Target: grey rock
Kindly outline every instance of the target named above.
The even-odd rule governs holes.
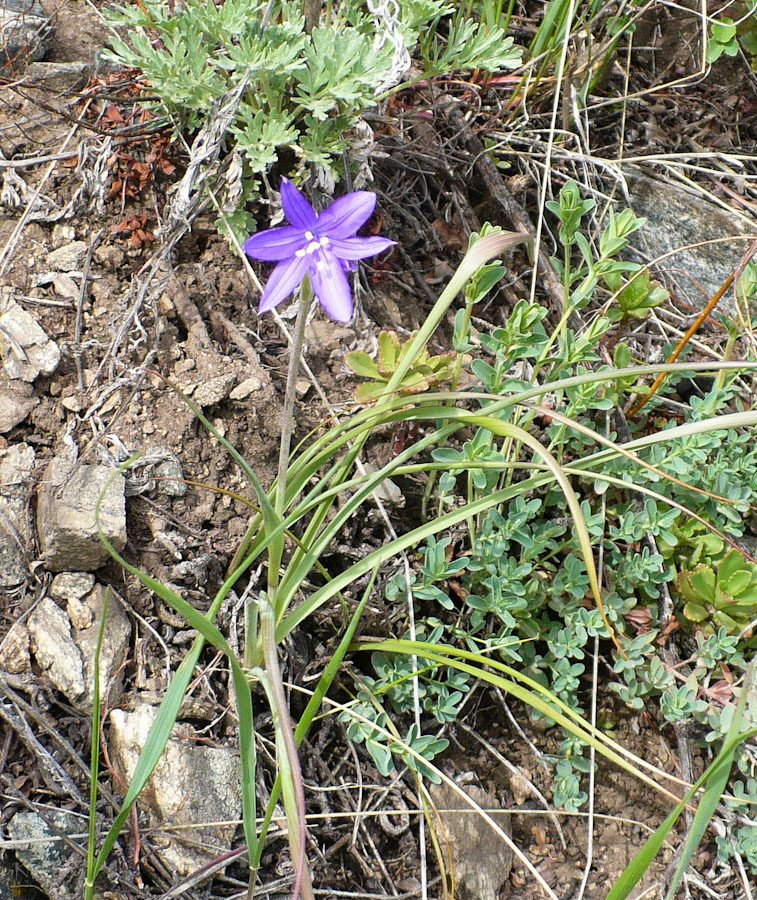
[[[94,571],[110,558],[98,535],[95,518],[96,505],[101,491],[100,518],[104,535],[119,552],[126,544],[124,477],[105,466],[73,464],[62,458],[54,458],[48,466],[38,490],[37,527],[42,559],[46,568],[52,572],[75,571]]]
[[[107,691],[110,705],[119,701],[122,685],[122,680],[119,671],[127,650],[131,635],[130,622],[120,602],[112,594],[108,600],[99,659],[99,678],[100,696],[104,699]],[[94,686],[94,668],[100,625],[105,605],[106,589],[99,583],[83,601],[79,601],[84,612],[83,622],[90,622],[82,628],[77,626],[69,604],[69,617],[74,626],[73,639],[79,650],[83,664],[84,679],[86,688],[84,701],[87,711],[92,709]]]
[[[28,624],[32,650],[39,666],[45,671],[52,682],[73,704],[87,712],[91,712],[94,695],[94,670],[99,630],[105,604],[106,591],[102,585],[95,585],[83,599],[70,594],[68,601],[68,614],[49,597],[44,598],[29,617]],[[117,675],[127,649],[131,634],[130,622],[119,601],[111,595],[107,606],[99,659],[100,694],[103,698],[108,690],[110,703],[117,702],[120,695],[121,681]],[[78,573],[65,573],[71,577]]]
[[[17,620],[0,643],[0,670],[12,674],[21,675],[31,672],[30,644],[31,642],[30,633],[26,624]]]
[[[87,253],[88,247],[86,242],[78,240],[62,246],[48,254],[46,262],[49,267],[55,271],[60,272],[69,272],[81,269]]]
[[[189,726],[177,725],[140,799],[149,807],[154,826],[153,837],[157,843],[165,841],[159,852],[164,861],[173,867],[179,876],[187,875],[216,855],[229,849],[236,827],[232,824],[213,824],[205,827],[185,829],[181,826],[223,822],[230,823],[239,819],[241,812],[240,767],[237,754],[225,748],[201,746],[192,742],[197,736]],[[134,712],[115,709],[111,712],[110,749],[116,767],[127,781],[131,779],[139,755],[156,715],[156,708],[142,703]]]
[[[89,79],[93,72],[93,65],[87,61],[57,62],[34,62],[29,65],[26,74],[26,79],[28,83],[62,94],[72,91],[81,86]]]
[[[3,360],[3,369],[8,378],[31,382],[40,374],[53,374],[60,360],[60,350],[54,341],[50,340],[31,314],[14,301],[9,301],[0,317],[0,356]]]
[[[481,816],[452,787],[444,783],[430,786],[430,793],[440,818],[444,833],[439,835],[442,846],[448,840],[454,868],[456,893],[462,900],[496,900],[511,870],[513,857],[512,850]],[[462,790],[479,806],[488,811],[501,809],[493,796],[480,788],[467,784]],[[496,811],[488,814],[508,837],[511,833],[509,813]]]
[[[80,845],[87,832],[87,819],[67,810],[59,810],[47,808],[43,817],[36,812],[24,811],[16,813],[7,825],[8,839],[14,842],[29,842],[15,847],[16,857],[46,893],[57,900],[74,900],[76,893],[74,889],[67,889],[61,882],[61,872],[78,865],[78,857],[74,860],[74,851],[56,832],[63,833]]]
[[[49,18],[38,0],[3,0],[0,10],[0,69],[6,77],[22,75],[28,63],[42,59],[49,49],[54,35],[54,29]]]
[[[19,585],[25,580],[32,536],[28,499],[36,454],[31,446],[22,443],[11,445],[4,450],[0,450],[0,587],[9,587]]]
[[[28,620],[28,626],[31,637],[32,650],[40,667],[48,676],[57,689],[73,702],[77,702],[86,695],[86,685],[81,654],[72,636],[70,621],[64,610],[57,606],[49,597],[44,597],[35,608]]]
[[[38,404],[39,400],[35,395],[30,384],[17,381],[13,382],[0,376],[0,434],[5,434],[17,425],[21,423]]]
[[[674,184],[632,174],[628,179],[631,207],[637,216],[645,216],[648,220],[645,226],[630,238],[632,245],[653,259],[690,244],[697,244],[713,238],[744,237],[757,233],[757,219],[751,226],[700,196],[695,196]],[[672,281],[678,295],[697,308],[703,308],[737,266],[749,244],[748,240],[739,239],[706,244],[671,254],[659,263],[659,268]],[[730,290],[720,302],[721,308],[733,313],[733,295]]]
[[[85,572],[62,572],[54,577],[50,587],[50,594],[53,599],[68,601],[81,601],[93,588],[95,584],[95,575]]]
[[[185,496],[188,487],[183,480],[183,474],[180,460],[169,448],[159,446],[150,448],[131,464],[129,468],[126,485],[126,497],[135,496],[154,490],[166,496]]]
[[[191,398],[201,407],[211,406],[227,398],[236,379],[235,373],[226,373],[214,377],[198,385]]]

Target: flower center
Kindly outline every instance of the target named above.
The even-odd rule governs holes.
[[[296,257],[300,258],[306,255],[312,255],[322,248],[325,249],[329,246],[330,242],[328,237],[324,236],[317,240],[311,231],[305,231],[304,236],[308,243],[306,247],[298,249],[295,253]]]

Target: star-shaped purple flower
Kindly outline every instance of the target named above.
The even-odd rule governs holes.
[[[340,322],[348,322],[352,317],[353,303],[346,272],[355,268],[354,261],[379,254],[394,243],[382,237],[357,237],[356,232],[370,217],[375,207],[376,195],[368,190],[349,193],[336,200],[318,215],[303,194],[286,178],[281,179],[281,197],[283,208],[290,225],[268,229],[252,235],[244,244],[245,253],[256,260],[278,262],[268,280],[259,303],[259,313],[270,311],[288,297],[308,273],[316,297],[329,316]]]

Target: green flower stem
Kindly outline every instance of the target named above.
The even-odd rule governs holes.
[[[296,396],[296,383],[299,372],[306,324],[313,295],[308,275],[304,277],[300,291],[300,303],[292,338],[290,358],[282,417],[282,431],[276,485],[274,508],[278,515],[282,515],[285,507],[286,499],[287,474],[291,444]]]
[[[258,677],[266,689],[275,724],[278,762],[281,775],[292,860],[295,867],[294,898],[301,892],[305,900],[313,897],[305,850],[306,842],[305,802],[301,770],[279,664],[276,637],[276,595],[280,580],[280,568],[286,532],[282,529],[270,543],[268,551],[268,591],[261,595],[258,603],[248,600],[245,616],[252,626],[259,616],[259,641],[245,640],[245,662],[254,666],[261,656],[265,669]],[[283,517],[287,498],[287,482],[296,397],[296,383],[299,370],[309,309],[313,294],[308,276],[303,279],[300,291],[300,302],[291,343],[289,364],[282,417],[282,429],[274,501],[274,511],[278,517]],[[250,630],[250,639],[256,633]]]
[[[308,313],[313,294],[308,276],[303,279],[300,291],[300,303],[291,342],[291,349],[282,416],[281,440],[273,506],[277,517],[281,518],[286,507],[287,482],[296,397],[296,383],[299,371]],[[251,600],[245,605],[245,637],[244,666],[250,668],[261,664],[265,639],[261,628],[260,641],[255,640],[259,608],[257,603]],[[280,567],[286,533],[281,529],[276,537],[270,542],[268,550],[268,574],[267,579],[270,603],[276,605],[275,599],[280,577]]]

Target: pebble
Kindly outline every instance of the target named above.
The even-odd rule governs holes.
[[[235,373],[226,373],[214,377],[198,385],[192,396],[194,401],[201,407],[211,406],[227,398],[236,379]]]
[[[244,380],[231,391],[229,395],[230,399],[237,401],[245,399],[254,393],[260,391],[263,386],[262,382],[257,376],[250,376]]]
[[[88,249],[88,245],[83,241],[78,240],[62,246],[48,254],[46,261],[47,266],[57,272],[68,272],[80,270],[84,262]]]
[[[31,314],[14,301],[9,301],[0,317],[0,357],[3,361],[4,373],[11,379],[32,382],[40,374],[48,375],[55,371],[60,360],[60,351],[56,343],[50,339]]]
[[[28,507],[28,499],[35,461],[35,450],[23,442],[0,450],[0,587],[12,587],[24,582],[27,575],[29,554],[32,536]]]
[[[37,525],[42,560],[47,569],[54,572],[75,571],[94,571],[110,559],[110,555],[99,539],[95,518],[95,509],[101,493],[100,516],[104,534],[119,552],[126,544],[125,499],[125,482],[123,476],[106,466],[71,464],[62,457],[51,459],[38,488]]]
[[[0,377],[0,434],[5,434],[22,422],[37,405],[40,400],[34,395],[31,385],[20,381],[11,382]]]

